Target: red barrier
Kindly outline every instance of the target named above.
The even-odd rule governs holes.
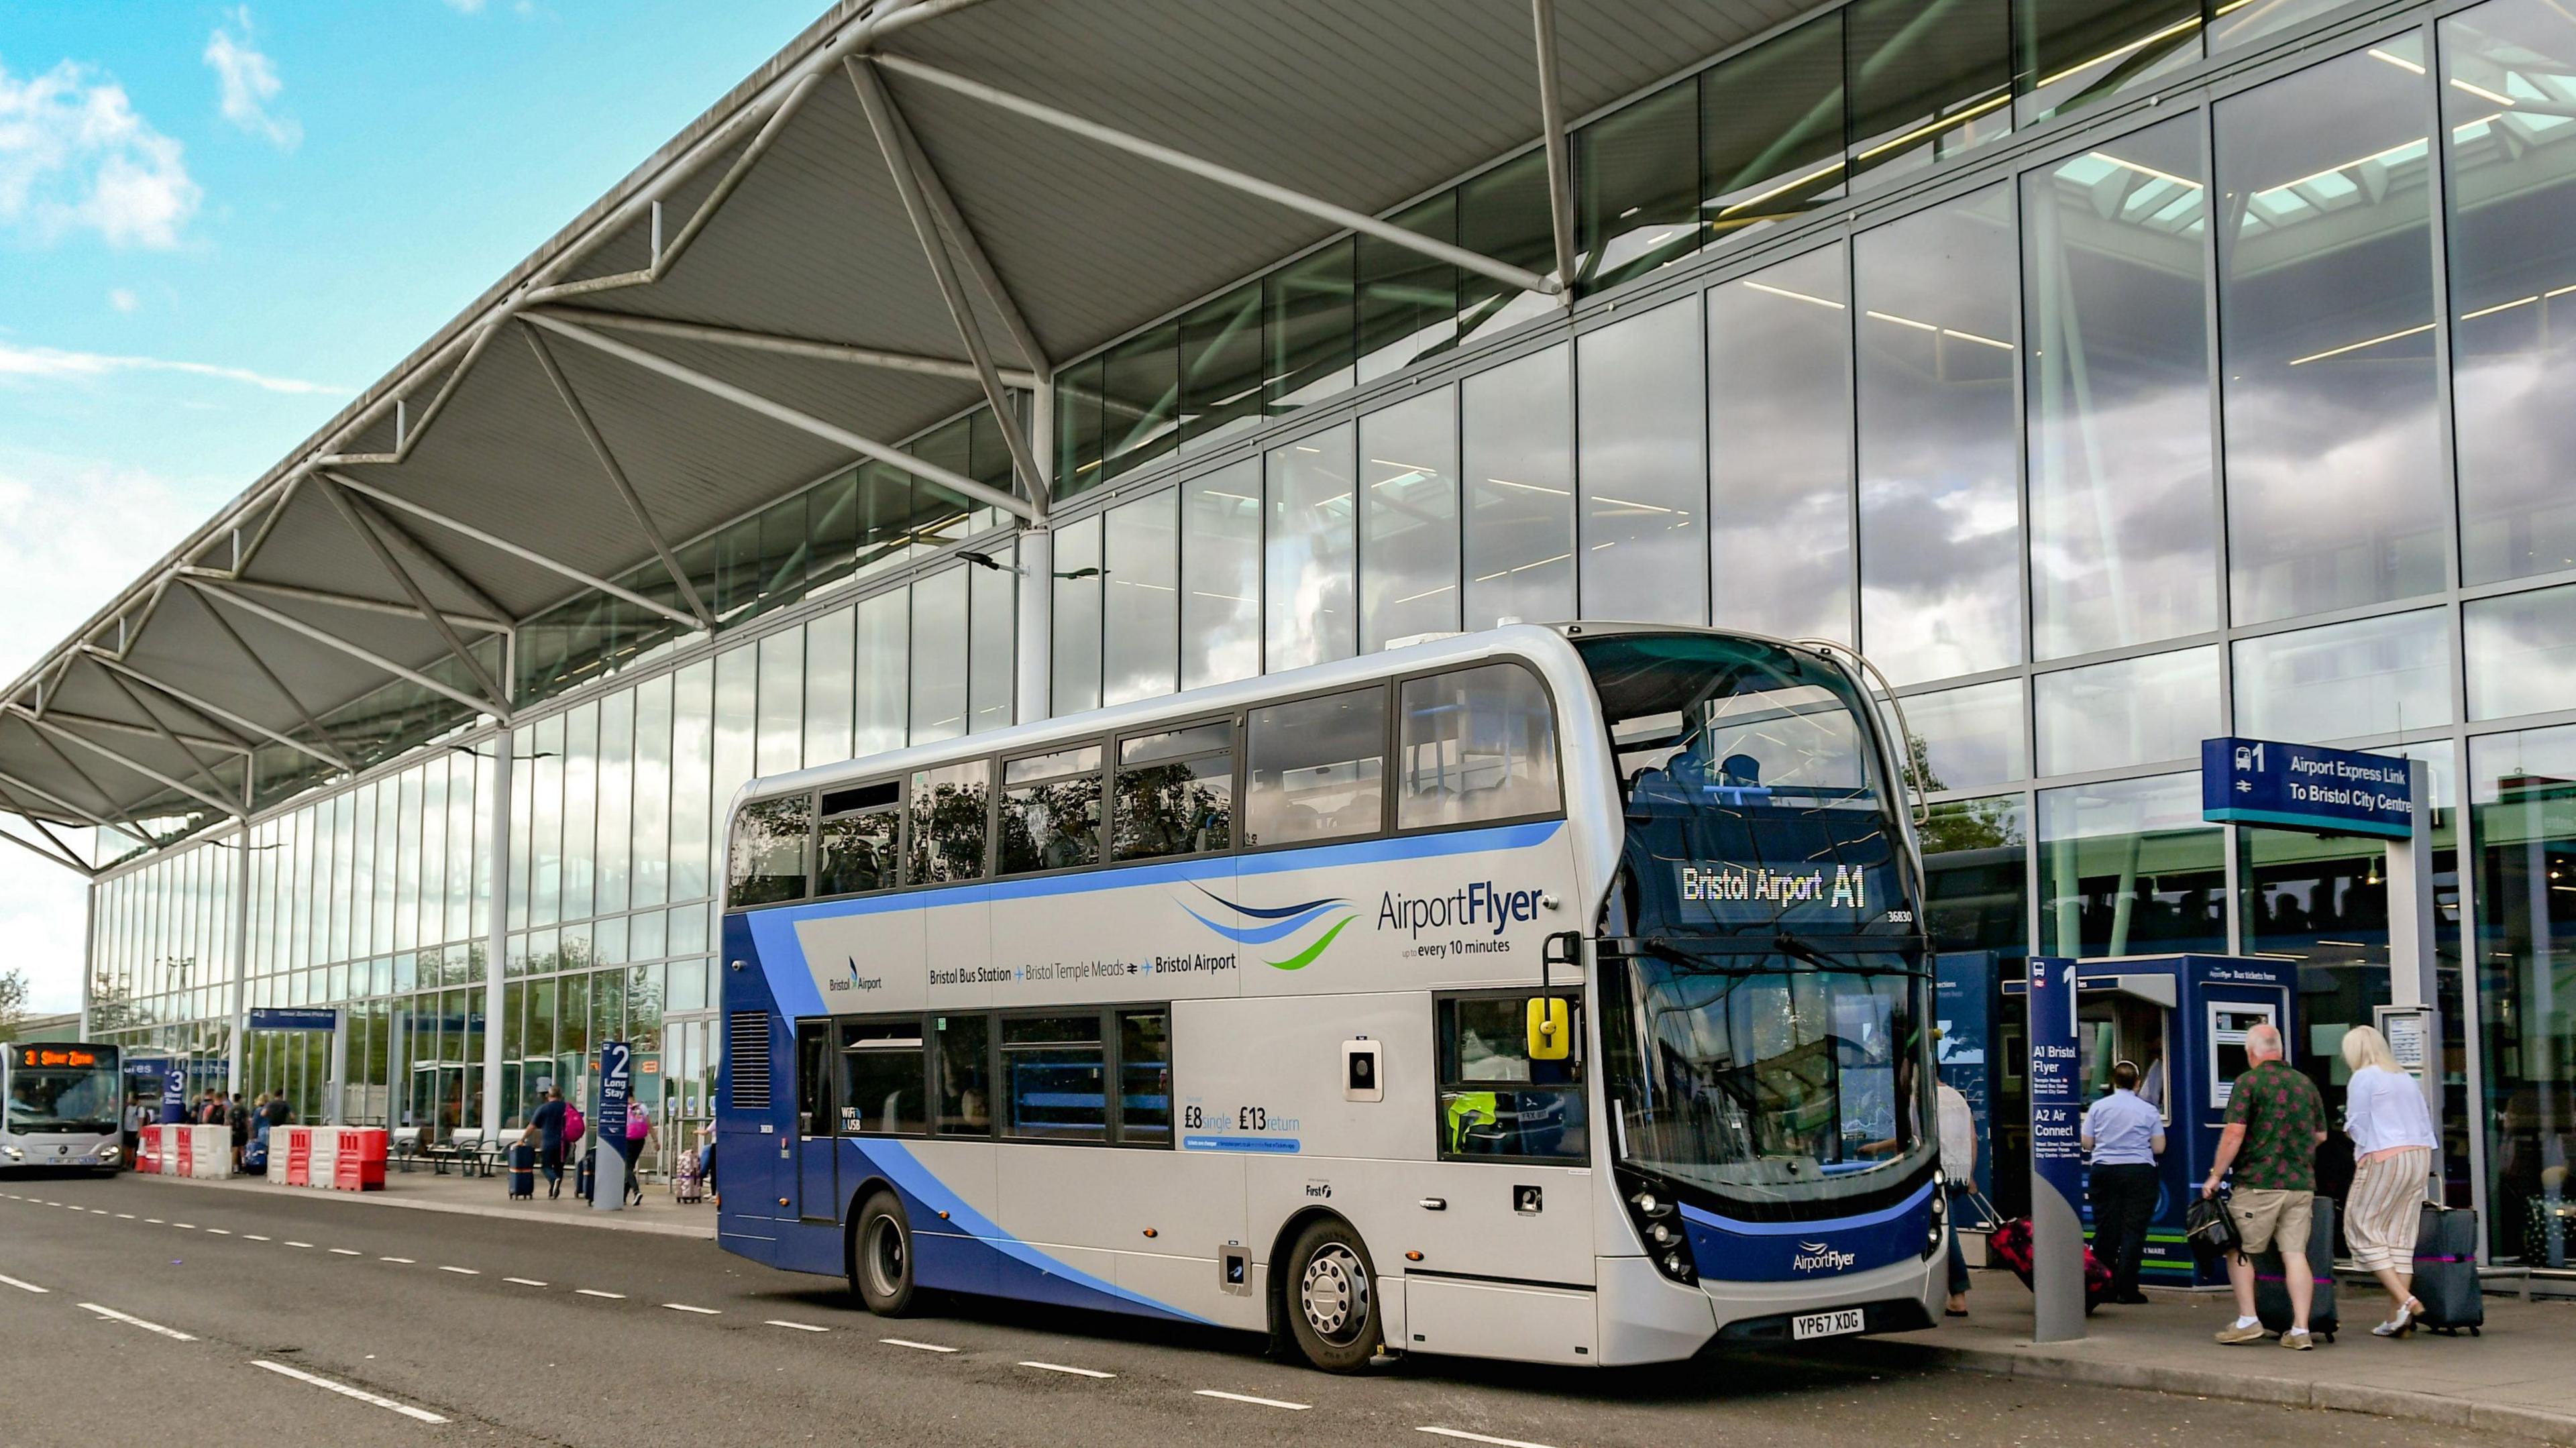
[[[310,1186],[311,1128],[289,1126],[286,1130],[287,1142],[286,1184],[293,1186]]]
[[[134,1167],[139,1174],[156,1174],[160,1173],[161,1139],[162,1127],[156,1124],[148,1124],[140,1127]]]
[[[384,1189],[389,1133],[385,1128],[341,1128],[331,1185],[336,1189],[353,1191],[380,1190]]]

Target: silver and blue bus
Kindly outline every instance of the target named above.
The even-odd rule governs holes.
[[[122,1161],[121,1111],[124,1087],[119,1050],[114,1044],[18,1042],[0,1045],[0,1100],[5,1100],[5,1122],[0,1124],[0,1171],[34,1169],[84,1169],[113,1173]]]
[[[1935,1320],[1948,1229],[1938,1175],[1922,875],[1900,758],[1853,657],[1835,648],[1689,628],[1518,625],[754,781],[731,804],[721,971],[727,1038],[716,1110],[720,1245],[771,1267],[844,1277],[869,1309],[900,1315],[931,1291],[994,1295],[1270,1333],[1329,1371],[1408,1352],[1604,1366],[1685,1358],[1712,1348],[1923,1328]]]

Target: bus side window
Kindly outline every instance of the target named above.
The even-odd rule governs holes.
[[[1279,845],[1368,835],[1381,829],[1387,689],[1383,684],[1255,709],[1249,720],[1245,845]]]
[[[1225,850],[1231,846],[1234,796],[1233,729],[1231,722],[1214,722],[1120,741],[1112,851],[1118,860],[1179,856]]]
[[[807,893],[812,817],[811,796],[801,795],[745,803],[735,814],[731,844],[727,852],[727,907],[738,908],[802,899]]]
[[[920,1019],[909,1017],[892,1020],[843,1022],[840,1027],[839,1131],[844,1134],[920,1134],[926,1131],[926,1065]]]
[[[915,772],[911,784],[907,853],[906,883],[920,885],[979,879],[984,875],[988,811],[989,765],[981,759]]]
[[[831,1025],[827,1022],[800,1022],[796,1027],[796,1082],[799,1135],[832,1135]]]
[[[1436,1000],[1441,1154],[1447,1158],[1582,1161],[1588,1157],[1587,1116],[1579,1042],[1583,1039],[1579,1003],[1571,1004],[1569,1016],[1576,1052],[1561,1060],[1532,1061],[1527,1054],[1527,1013],[1531,992],[1442,997]]]
[[[1465,824],[1552,814],[1561,807],[1552,713],[1548,698],[1533,673],[1518,664],[1498,663],[1405,682],[1400,692],[1398,828],[1406,829]]]
[[[1001,1062],[1006,1093],[1005,1135],[1040,1140],[1105,1142],[1108,1138],[1107,1060],[1098,1011],[1054,1015],[1007,1017],[1001,1023]]]
[[[1006,761],[999,821],[998,874],[1011,874],[1085,866],[1096,863],[1100,857],[1103,747],[1095,743]]]
[[[1120,1084],[1119,1142],[1132,1145],[1167,1146],[1172,1140],[1172,1059],[1169,1010],[1158,1009],[1122,1011],[1119,1015],[1118,1069]]]
[[[823,794],[818,838],[816,892],[818,896],[852,894],[893,887],[899,882],[900,786],[895,780]]]
[[[943,1135],[988,1136],[992,1133],[990,1043],[990,1018],[982,1015],[953,1015],[934,1018],[933,1035],[937,1098],[936,1130]]]

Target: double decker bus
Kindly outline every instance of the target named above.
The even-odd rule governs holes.
[[[1938,1176],[1922,876],[1900,761],[1853,658],[1836,649],[1702,629],[1519,625],[754,781],[731,805],[720,977],[728,1032],[716,1110],[720,1245],[777,1268],[842,1276],[871,1310],[906,1313],[925,1289],[1036,1300],[1260,1331],[1331,1371],[1403,1351],[1588,1365],[1683,1359],[1709,1347],[1921,1328],[1934,1322],[1948,1228]]]
[[[5,1100],[5,1122],[0,1124],[0,1169],[90,1169],[113,1173],[121,1162],[121,1107],[124,1084],[118,1047],[110,1044],[18,1042],[0,1046],[0,1100]]]

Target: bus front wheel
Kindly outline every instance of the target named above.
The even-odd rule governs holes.
[[[910,1311],[916,1294],[911,1232],[900,1203],[892,1192],[881,1190],[871,1195],[860,1209],[852,1239],[848,1274],[852,1290],[870,1311],[882,1316],[903,1316]]]
[[[1350,1373],[1362,1370],[1378,1352],[1381,1344],[1381,1314],[1375,1293],[1374,1272],[1364,1244],[1355,1230],[1339,1219],[1321,1218],[1309,1224],[1299,1235],[1288,1256],[1288,1271],[1284,1284],[1288,1325],[1302,1353],[1312,1365],[1327,1372]]]

